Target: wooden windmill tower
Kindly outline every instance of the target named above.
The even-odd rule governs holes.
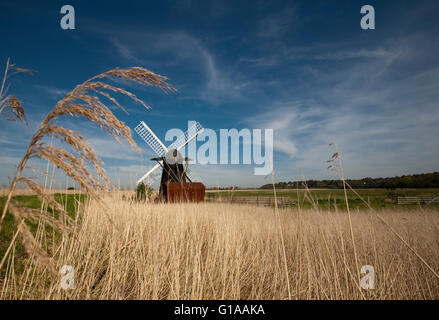
[[[204,202],[205,188],[201,182],[194,182],[200,179],[194,178],[194,173],[188,169],[188,162],[190,159],[182,157],[179,151],[191,141],[205,130],[200,123],[196,122],[181,136],[167,148],[157,137],[149,127],[143,121],[134,129],[159,157],[150,159],[158,163],[142,177],[137,183],[146,183],[150,185],[154,182],[161,176],[160,184],[159,199],[165,202]]]

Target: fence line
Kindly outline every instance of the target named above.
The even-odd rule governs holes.
[[[439,204],[439,197],[398,197],[398,203],[399,205],[406,204]]]
[[[251,204],[259,206],[274,206],[276,200],[278,205],[283,207],[288,206],[294,203],[293,199],[286,197],[278,197],[275,201],[275,197],[255,197],[233,196],[207,196],[208,200],[214,202],[226,202],[240,204]]]

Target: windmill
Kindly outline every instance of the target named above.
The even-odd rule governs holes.
[[[169,202],[175,202],[184,199],[184,200],[194,202],[204,201],[204,185],[196,180],[200,181],[193,172],[189,170],[188,165],[189,158],[183,158],[179,151],[205,130],[198,121],[193,123],[183,135],[179,137],[167,148],[148,126],[142,121],[133,129],[150,147],[154,151],[158,157],[150,159],[158,163],[141,178],[136,184],[145,183],[151,186],[161,175],[159,197],[162,201]]]

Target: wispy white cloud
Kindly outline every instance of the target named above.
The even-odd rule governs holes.
[[[0,163],[4,164],[8,164],[17,165],[21,159],[20,157],[2,156],[0,156]]]
[[[274,128],[275,149],[294,158],[295,170],[299,169],[321,178],[325,173],[325,163],[332,151],[327,144],[336,141],[342,151],[347,174],[354,177],[360,177],[366,175],[385,176],[437,170],[438,162],[439,141],[431,138],[439,135],[439,115],[437,111],[439,106],[439,64],[431,68],[410,68],[410,63],[417,63],[409,57],[413,55],[413,50],[405,51],[407,43],[403,43],[390,54],[384,49],[378,48],[368,53],[356,54],[362,60],[355,64],[346,64],[339,66],[335,75],[313,65],[311,87],[307,86],[303,88],[304,95],[276,102],[268,108],[270,111],[245,119],[253,126]],[[334,51],[331,58],[348,58],[354,55]],[[418,48],[418,55],[422,56],[424,52]]]
[[[238,60],[242,63],[249,64],[261,68],[272,68],[290,64],[293,62],[304,62],[308,64],[316,61],[337,62],[347,62],[351,60],[372,59],[385,59],[390,62],[397,58],[401,55],[403,50],[400,46],[394,47],[395,46],[372,48],[361,48],[355,49],[347,43],[341,43],[337,44],[329,43],[321,43],[308,46],[287,46],[283,44],[276,44],[274,48],[270,45],[263,46],[263,56],[243,56]]]
[[[237,99],[241,97],[241,90],[250,83],[246,81],[239,81],[236,74],[236,70],[230,70],[223,65],[219,65],[217,60],[214,55],[205,43],[193,35],[182,31],[155,31],[157,32],[145,31],[140,32],[138,29],[130,29],[114,30],[110,28],[103,32],[99,29],[94,31],[109,39],[109,40],[121,57],[132,63],[153,68],[157,65],[160,56],[160,64],[167,66],[185,66],[185,71],[193,75],[198,75],[205,87],[199,91],[198,98],[211,103],[217,103],[225,99]],[[188,84],[181,84],[184,86]]]
[[[288,7],[284,9],[284,10],[270,14],[263,18],[259,23],[257,35],[261,38],[280,38],[284,36],[288,31],[291,31],[291,29],[298,18],[295,8]]]
[[[67,94],[69,91],[67,90],[45,85],[36,84],[34,87],[42,91],[47,94],[53,98],[60,98]]]
[[[103,158],[110,159],[127,161],[131,160],[138,161],[141,156],[134,151],[128,144],[124,142],[119,143],[110,136],[103,136],[99,138],[95,137],[89,138],[87,140],[93,147],[97,155]]]

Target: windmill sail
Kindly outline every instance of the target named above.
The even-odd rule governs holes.
[[[163,157],[168,151],[173,149],[180,150],[183,148],[191,141],[204,131],[204,129],[200,123],[196,122],[182,135],[175,140],[168,148],[162,143],[148,126],[142,121],[141,121],[139,125],[135,127],[134,131],[140,135],[140,136],[151,148],[159,157]],[[138,180],[138,184],[142,182],[146,183],[150,185],[160,178],[162,171],[162,166],[161,168],[162,160],[151,169],[140,179]],[[187,175],[191,181],[201,181],[201,179],[192,171],[187,173]]]
[[[204,131],[204,129],[200,123],[199,122],[195,122],[195,124],[191,126],[188,130],[175,141],[170,145],[168,149],[175,149],[180,150],[193,139]]]
[[[147,125],[142,121],[141,121],[139,125],[134,128],[135,132],[139,134],[142,138],[151,148],[159,157],[165,155],[165,154],[168,150]]]
[[[142,178],[137,181],[137,184],[142,183],[142,182],[147,184],[150,185],[156,181],[161,177],[162,172],[162,168],[158,162],[154,167],[147,172]]]

